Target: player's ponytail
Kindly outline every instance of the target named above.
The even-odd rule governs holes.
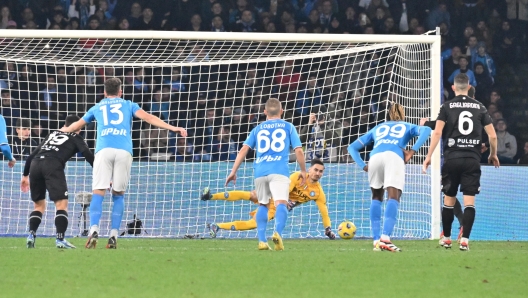
[[[397,103],[393,103],[390,108],[389,110],[389,114],[390,120],[395,121],[403,121],[405,118],[405,114],[404,109],[402,105]]]

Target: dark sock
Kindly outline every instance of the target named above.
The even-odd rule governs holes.
[[[42,220],[42,213],[39,211],[34,211],[30,213],[29,218],[29,229],[30,233],[35,234]]]
[[[68,214],[66,210],[58,210],[57,209],[55,218],[56,234],[56,238],[60,240],[64,240],[64,235],[66,231],[68,224]]]
[[[454,219],[454,210],[453,206],[445,206],[444,204],[442,211],[442,219],[444,235],[446,237],[450,237],[451,235],[452,224]]]
[[[457,218],[459,222],[459,227],[463,227],[463,218],[464,214],[462,210],[462,207],[458,199],[456,199],[454,207],[454,214]]]
[[[463,229],[463,233],[462,237],[465,238],[469,238],[474,223],[476,211],[474,206],[473,205],[469,205],[465,207],[464,212],[464,218],[463,223],[464,221]]]

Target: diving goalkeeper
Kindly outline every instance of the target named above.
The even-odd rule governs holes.
[[[331,224],[326,203],[326,196],[319,182],[323,174],[325,168],[323,162],[318,159],[311,160],[311,165],[308,171],[308,175],[305,186],[300,186],[301,180],[299,180],[299,172],[293,173],[290,177],[289,195],[288,210],[290,211],[295,207],[310,201],[314,201],[317,205],[322,218],[323,225],[325,228],[325,235],[332,240],[335,239],[335,235],[332,231]],[[230,191],[223,193],[216,193],[211,195],[209,187],[203,189],[201,200],[205,201],[210,200],[224,200],[229,201],[248,200],[258,205],[256,191]],[[215,237],[220,229],[238,231],[255,229],[257,226],[255,218],[256,210],[249,212],[252,218],[245,221],[238,221],[222,223],[213,223],[208,225],[211,237]],[[269,202],[268,221],[274,219],[276,209],[273,201]]]

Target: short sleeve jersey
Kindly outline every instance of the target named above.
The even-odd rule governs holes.
[[[407,122],[399,121],[387,121],[376,126],[358,139],[364,146],[375,143],[369,157],[381,152],[391,151],[395,153],[403,159],[404,159],[403,150],[412,138],[419,136],[421,127]]]
[[[35,158],[52,157],[60,161],[65,166],[66,162],[78,152],[81,152],[88,162],[93,166],[94,157],[84,140],[81,136],[75,133],[68,133],[57,130],[50,133],[40,145],[31,154]],[[30,165],[31,163],[26,162],[24,169],[24,176],[29,175]]]
[[[91,154],[91,153],[83,138],[79,135],[75,133],[68,133],[58,130],[54,131],[48,135],[40,146],[39,150],[35,155],[36,157],[45,156],[52,156],[62,161],[63,165],[72,157],[79,152],[85,152]],[[93,160],[93,156],[91,159]]]
[[[491,124],[492,120],[484,105],[476,100],[467,96],[456,96],[451,100],[444,103],[441,107],[437,120],[445,121],[445,126],[442,136],[444,148],[444,159],[462,158],[466,157],[473,158],[480,160],[481,154],[482,131],[485,126]]]
[[[88,123],[93,121],[97,121],[97,136],[95,153],[105,148],[112,148],[125,150],[132,154],[132,139],[131,135],[132,121],[135,113],[141,109],[138,104],[132,102],[121,98],[105,98],[91,108],[82,118]]]
[[[244,145],[256,150],[256,159],[254,163],[255,178],[266,176],[273,174],[279,174],[288,177],[289,173],[288,165],[289,159],[290,147],[294,149],[302,146],[300,139],[294,126],[290,123],[280,119],[268,120],[260,124],[253,129],[244,143]]]

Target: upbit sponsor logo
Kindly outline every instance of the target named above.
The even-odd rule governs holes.
[[[280,156],[274,156],[276,157],[268,156],[262,156],[258,158],[257,157],[256,163],[259,163],[264,161],[269,162],[273,161],[277,161],[281,160],[282,157]]]
[[[126,136],[126,129],[125,129],[107,128],[105,129],[103,129],[101,133],[101,136],[110,135],[122,135]]]
[[[399,141],[395,139],[391,140],[387,139],[382,139],[378,141],[377,141],[375,145],[374,144],[374,148],[375,148],[382,144],[391,144],[398,145]]]

